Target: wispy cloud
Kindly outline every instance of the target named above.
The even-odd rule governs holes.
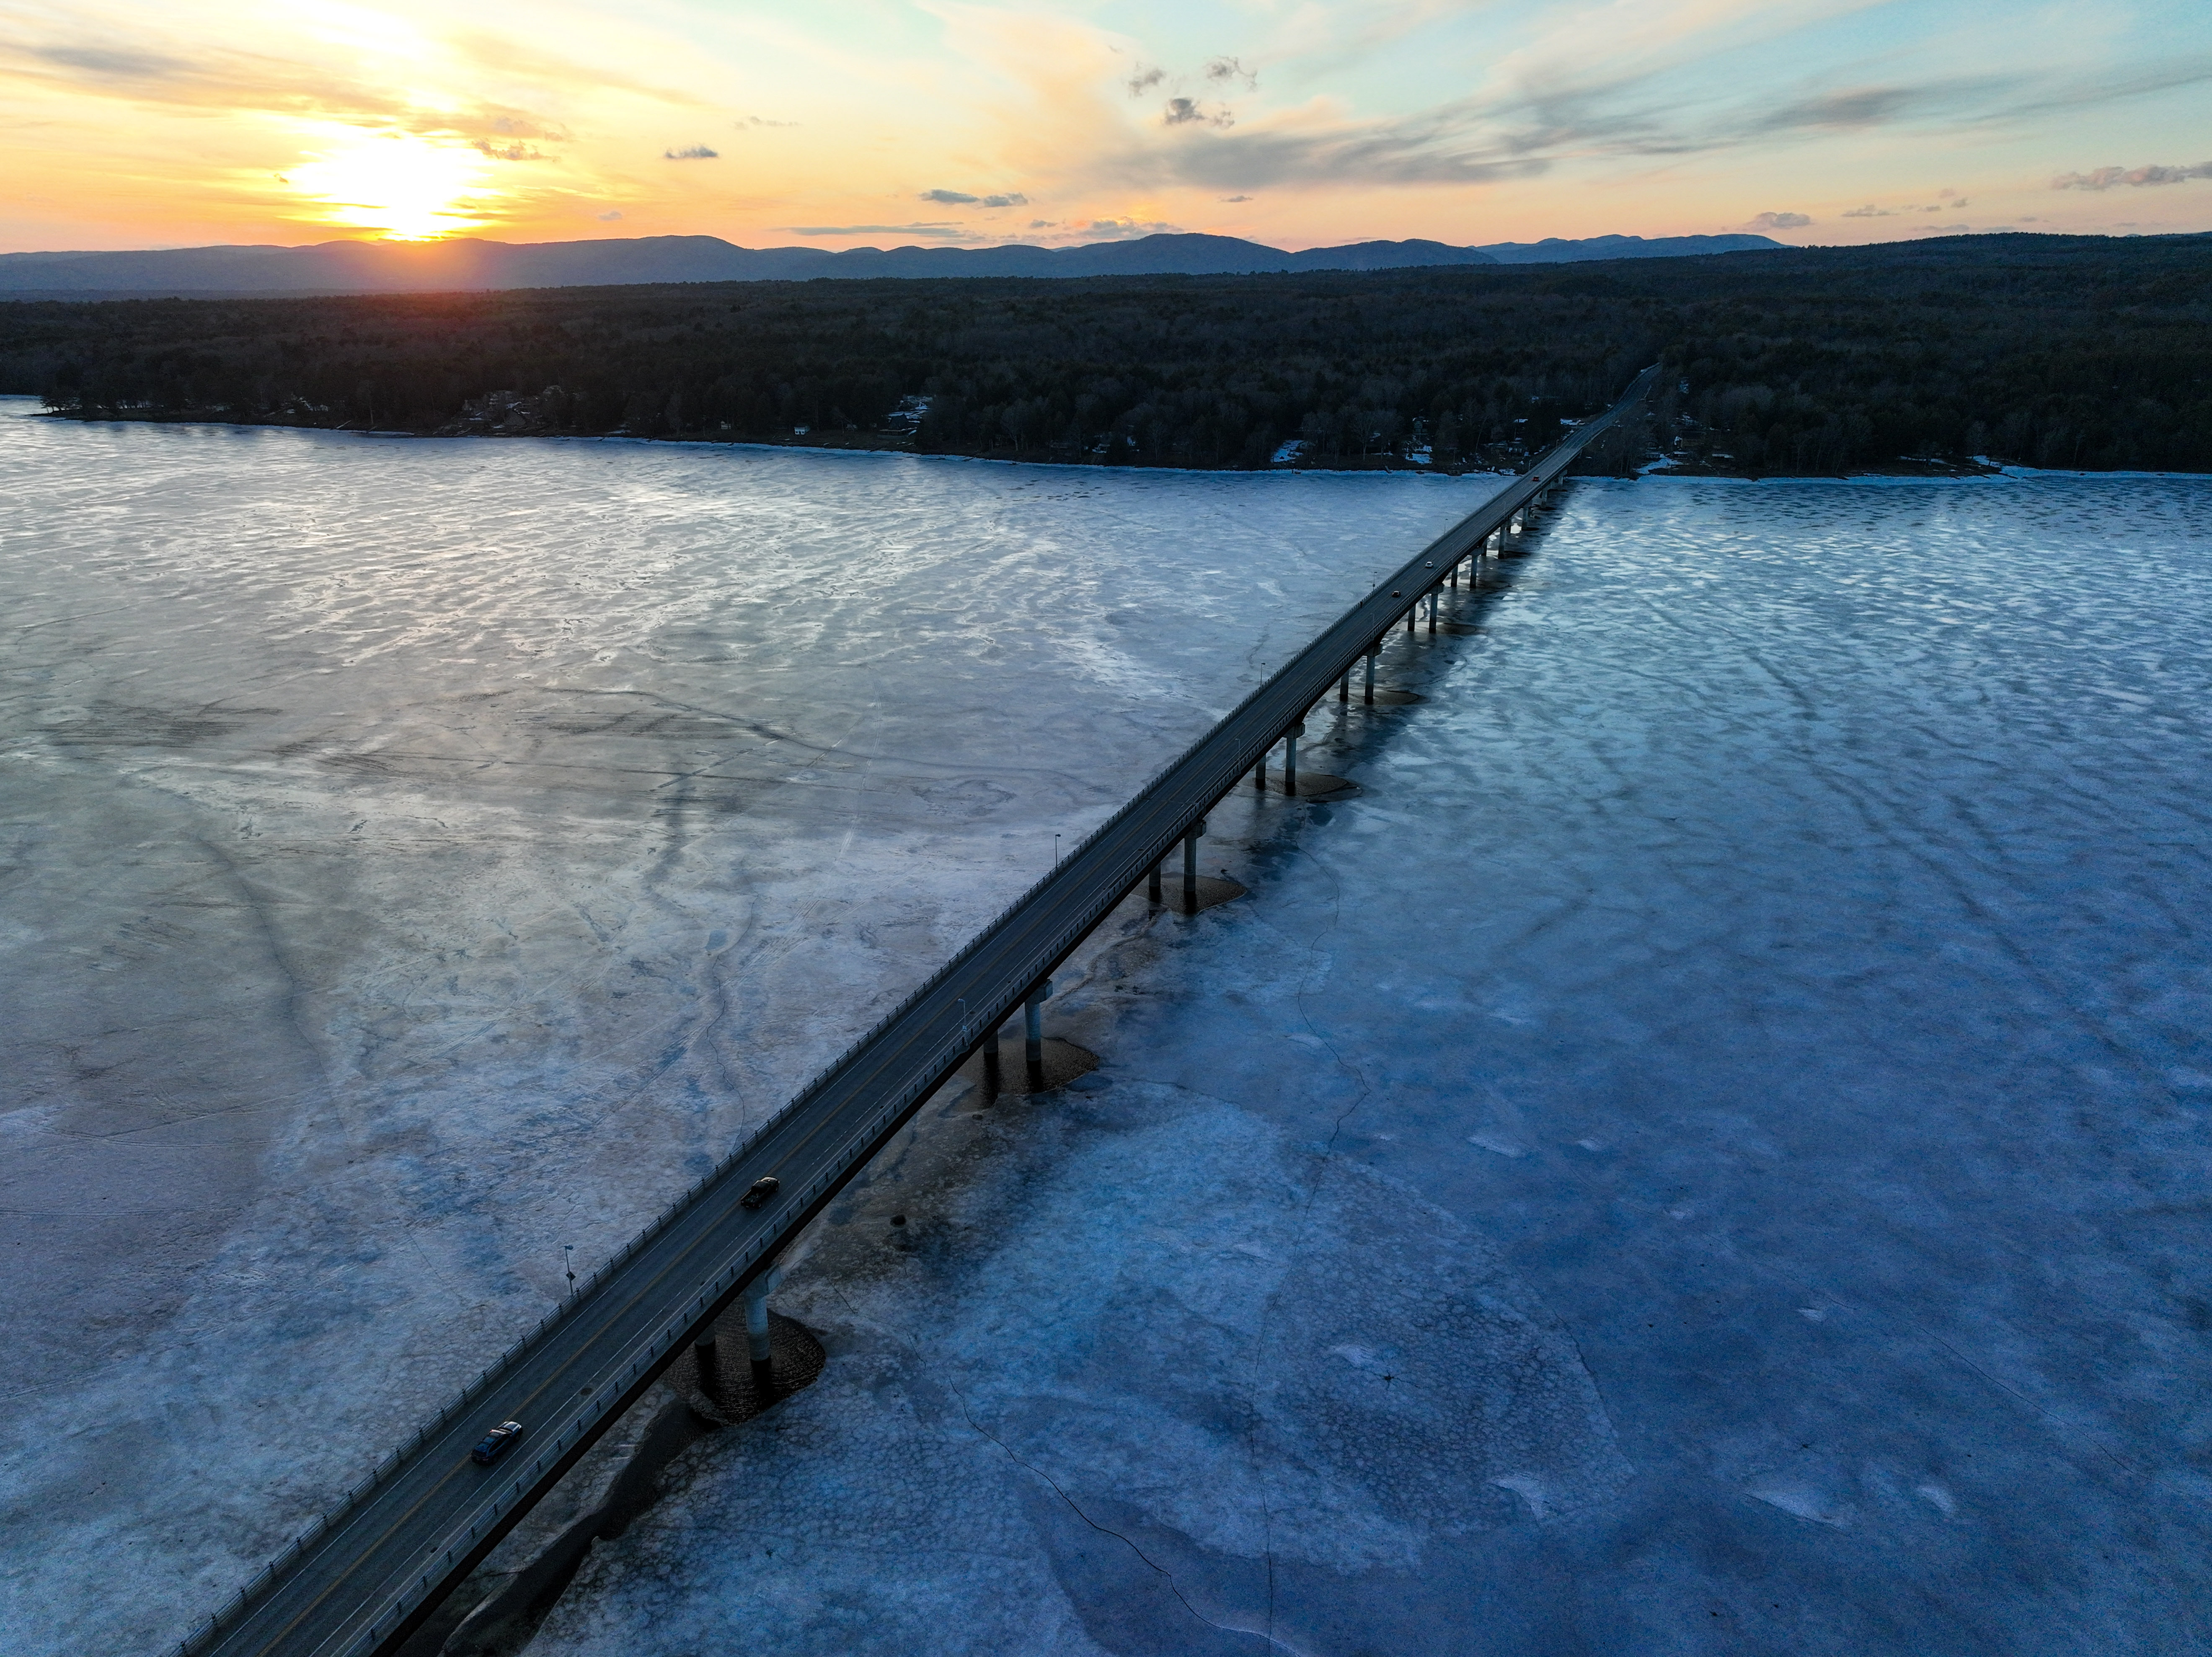
[[[400,90],[313,64],[222,48],[173,52],[83,46],[0,44],[0,72],[13,79],[138,104],[194,110],[246,109],[277,113],[404,123],[416,111],[416,101]]]
[[[810,237],[828,237],[878,234],[917,237],[930,240],[975,240],[974,234],[962,225],[950,221],[896,225],[870,224],[833,226],[784,226],[790,233]]]
[[[137,108],[209,116],[276,117],[326,135],[330,124],[467,145],[489,160],[514,162],[553,161],[530,140],[567,143],[573,137],[567,124],[539,112],[470,94],[441,96],[435,83],[478,78],[471,50],[482,46],[497,54],[503,82],[512,84],[523,64],[535,63],[552,76],[580,84],[585,73],[573,64],[517,48],[511,43],[477,34],[453,47],[451,59],[431,74],[421,64],[381,64],[360,52],[320,62],[307,50],[313,41],[291,41],[299,52],[252,51],[198,43],[123,47],[97,44],[0,42],[0,77],[57,92],[125,102]]]
[[[1741,228],[1747,231],[1764,232],[1803,228],[1815,222],[1809,215],[1794,211],[1763,211],[1754,215]]]
[[[1887,86],[1827,92],[1790,100],[1753,119],[1748,128],[1753,132],[1765,133],[1850,130],[1888,124],[1932,102],[1933,88]]]
[[[978,205],[993,209],[1028,204],[1028,197],[1019,193],[979,195],[940,188],[921,192],[915,199],[946,205]]]
[[[692,144],[683,148],[664,149],[663,159],[673,161],[694,161],[720,159],[719,152],[704,144]]]
[[[2099,168],[2088,173],[2075,173],[2052,178],[2050,187],[2056,190],[2078,190],[2102,191],[2121,185],[2136,186],[2166,185],[2201,179],[2212,179],[2212,161],[2191,166],[2150,165],[2131,169],[2112,167]]]
[[[1191,99],[1179,96],[1168,100],[1162,116],[1162,124],[1170,127],[1199,124],[1219,129],[1226,129],[1235,124],[1234,114],[1225,106],[1218,106],[1210,112]]]
[[[1160,234],[1187,234],[1181,226],[1164,222],[1128,217],[1093,220],[1080,228],[1084,240],[1130,240]]]

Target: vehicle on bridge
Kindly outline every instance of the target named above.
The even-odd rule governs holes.
[[[494,1462],[524,1430],[523,1424],[519,1421],[508,1420],[492,1429],[471,1450],[471,1458],[478,1463],[488,1466]]]
[[[780,1187],[780,1181],[775,1175],[762,1176],[754,1181],[740,1201],[741,1206],[748,1210],[759,1209]]]

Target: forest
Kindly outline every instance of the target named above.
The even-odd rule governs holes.
[[[887,448],[1040,461],[1201,468],[1511,466],[1607,402],[1647,363],[1668,367],[1644,446],[1688,468],[1758,476],[1962,468],[1986,460],[2060,469],[2212,471],[2212,236],[2112,239],[2001,234],[1886,245],[1581,264],[1247,276],[763,282],[425,295],[0,304],[0,391],[40,396],[56,416],[269,423],[451,435],[603,435]]]

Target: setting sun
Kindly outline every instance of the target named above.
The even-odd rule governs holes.
[[[489,163],[473,149],[398,133],[387,133],[354,142],[349,149],[307,152],[314,158],[283,175],[283,182],[315,204],[307,216],[318,222],[380,231],[393,240],[422,240],[480,228],[487,220],[479,205],[489,193],[479,186]]]

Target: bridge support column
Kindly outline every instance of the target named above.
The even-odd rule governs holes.
[[[1352,670],[1347,666],[1340,680],[1339,700],[1340,706],[1348,706]]]
[[[1054,987],[1048,978],[1030,992],[1024,1004],[1025,1066],[1030,1092],[1033,1095],[1044,1091],[1042,1017],[1042,1004],[1051,994]]]
[[[1297,750],[1298,738],[1304,734],[1305,727],[1302,722],[1290,726],[1285,736],[1285,759],[1283,790],[1286,796],[1295,798],[1297,793]]]
[[[1186,915],[1194,915],[1198,911],[1198,842],[1206,832],[1206,823],[1201,818],[1185,835],[1183,845],[1182,910]]]
[[[742,1293],[749,1358],[756,1403],[763,1408],[775,1398],[769,1314],[769,1296],[781,1282],[781,1268],[772,1267],[749,1284]]]
[[[994,1024],[983,1047],[983,1089],[987,1099],[994,1100],[1004,1091],[999,1026]]]
[[[1364,699],[1365,705],[1372,707],[1375,699],[1377,660],[1379,654],[1379,642],[1367,652],[1365,661]]]
[[[1147,895],[1149,902],[1157,906],[1163,902],[1163,884],[1160,865],[1156,862],[1150,870],[1147,879]]]
[[[1431,587],[1428,595],[1427,630],[1431,636],[1437,632],[1440,594],[1440,590]]]

